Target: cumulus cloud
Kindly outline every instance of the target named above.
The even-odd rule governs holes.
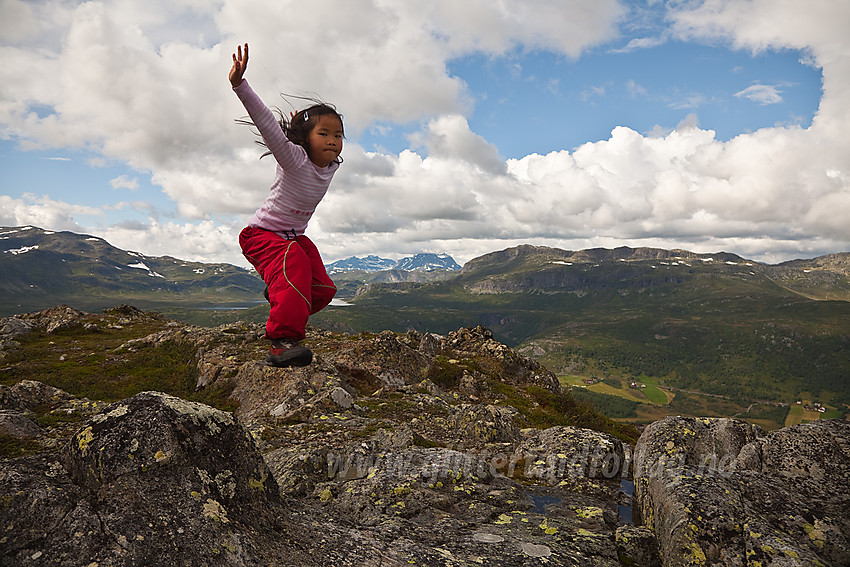
[[[41,227],[48,227],[55,230],[82,231],[81,226],[76,222],[75,217],[81,215],[102,215],[101,211],[95,208],[70,204],[52,199],[46,195],[40,196],[32,194],[26,194],[21,198],[16,198],[6,195],[0,195],[0,226],[20,226],[31,225]]]
[[[224,262],[249,268],[248,262],[242,257],[237,244],[240,227],[230,226],[208,220],[195,223],[159,222],[155,220],[147,223],[127,222],[100,229],[97,233],[116,247],[153,256],[170,256],[191,261],[214,262]]]
[[[225,80],[236,42],[251,41],[252,57],[247,78],[268,102],[290,110],[274,93],[299,94],[305,86],[335,103],[346,116],[345,163],[310,227],[327,259],[372,252],[390,256],[421,251],[449,251],[464,261],[480,253],[524,242],[575,248],[624,244],[730,250],[765,258],[846,249],[850,240],[850,153],[844,136],[850,122],[850,60],[844,23],[850,20],[850,3],[767,0],[670,3],[667,30],[653,37],[721,41],[746,50],[797,49],[823,70],[823,99],[810,128],[770,127],[722,143],[693,116],[672,130],[655,129],[647,136],[624,127],[615,128],[608,139],[567,150],[504,161],[495,146],[468,126],[472,105],[463,82],[446,71],[451,59],[475,52],[497,57],[519,50],[547,50],[572,58],[613,39],[628,10],[617,0],[570,3],[543,1],[336,1],[217,0],[85,2],[0,0],[0,137],[16,139],[22,147],[82,149],[148,174],[174,204],[176,217],[165,223],[155,217],[99,228],[100,234],[117,244],[190,259],[225,260],[244,265],[234,242],[242,223],[264,199],[275,167],[270,158],[261,160],[250,129],[233,123],[244,112]],[[100,212],[46,198],[0,198],[0,222],[80,231],[77,218]],[[422,124],[409,149],[396,153],[366,151],[356,143],[357,134],[375,126]],[[757,84],[736,94],[762,104],[779,101],[779,86]],[[692,109],[700,93],[679,93],[669,104]],[[626,49],[648,48],[661,41],[647,38],[627,44]],[[118,177],[113,186],[133,189],[133,177]],[[632,81],[629,92],[641,96],[642,86]],[[587,96],[605,94],[603,84]]]

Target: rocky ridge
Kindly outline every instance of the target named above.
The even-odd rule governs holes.
[[[738,420],[669,418],[648,426],[632,451],[634,432],[603,419],[564,392],[552,372],[497,342],[485,328],[461,329],[446,336],[386,333],[351,336],[311,329],[307,338],[317,357],[309,368],[277,369],[260,364],[265,347],[260,326],[239,323],[214,329],[186,326],[125,306],[94,315],[64,307],[0,320],[0,436],[5,451],[0,466],[0,561],[3,565],[141,565],[169,561],[177,565],[842,565],[848,557],[848,433],[846,422],[829,421],[767,433]],[[144,391],[108,404],[48,385],[62,369],[96,357],[103,372],[123,357],[153,354],[167,348],[187,354],[195,389],[181,398],[166,392]],[[234,411],[223,411],[189,398],[224,391]],[[628,521],[628,480],[634,480],[638,525]],[[38,367],[29,355],[35,346],[45,362]]]

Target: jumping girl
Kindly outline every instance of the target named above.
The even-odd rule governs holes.
[[[265,335],[271,342],[270,352],[266,359],[271,366],[307,366],[312,360],[312,351],[299,343],[304,339],[308,317],[328,305],[336,293],[336,287],[327,274],[317,248],[304,232],[311,217],[327,190],[334,174],[342,161],[340,157],[344,135],[342,117],[334,108],[326,104],[316,104],[279,121],[243,78],[248,62],[248,46],[247,42],[232,55],[233,63],[229,75],[230,83],[262,137],[265,145],[277,162],[276,175],[268,196],[238,237],[243,254],[256,269],[266,284],[270,309]]]

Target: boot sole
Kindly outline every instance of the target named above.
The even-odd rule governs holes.
[[[274,355],[270,354],[265,358],[269,366],[278,367],[307,366],[312,362],[313,354],[308,348],[301,346],[295,346],[280,355]]]

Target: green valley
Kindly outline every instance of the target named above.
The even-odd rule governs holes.
[[[850,253],[768,265],[727,253],[701,254],[687,251],[628,247],[574,251],[524,245],[471,259],[460,271],[431,273],[396,270],[336,274],[339,300],[310,319],[313,326],[348,333],[412,330],[445,335],[462,327],[486,326],[498,340],[541,362],[613,418],[645,423],[670,414],[745,417],[768,428],[827,416],[844,417],[850,404]],[[126,303],[192,324],[210,326],[238,321],[265,322],[269,307],[262,297],[263,282],[250,271],[224,264],[209,265],[122,251],[97,238],[20,226],[0,231],[5,247],[0,258],[0,316],[43,309],[62,303],[90,311]],[[818,411],[804,410],[819,403]]]
[[[749,261],[731,254],[707,254],[649,249],[586,250],[577,252],[524,246],[474,259],[454,278],[430,284],[369,285],[350,300],[351,306],[326,310],[315,317],[315,324],[343,330],[411,329],[442,333],[461,326],[483,324],[492,330],[498,339],[537,359],[562,376],[642,381],[648,387],[637,411],[639,420],[656,419],[660,413],[719,415],[751,414],[771,427],[784,420],[775,404],[794,404],[804,393],[842,414],[850,401],[850,300],[847,255],[774,267]],[[660,407],[662,393],[676,394]],[[820,293],[833,299],[817,299]]]

